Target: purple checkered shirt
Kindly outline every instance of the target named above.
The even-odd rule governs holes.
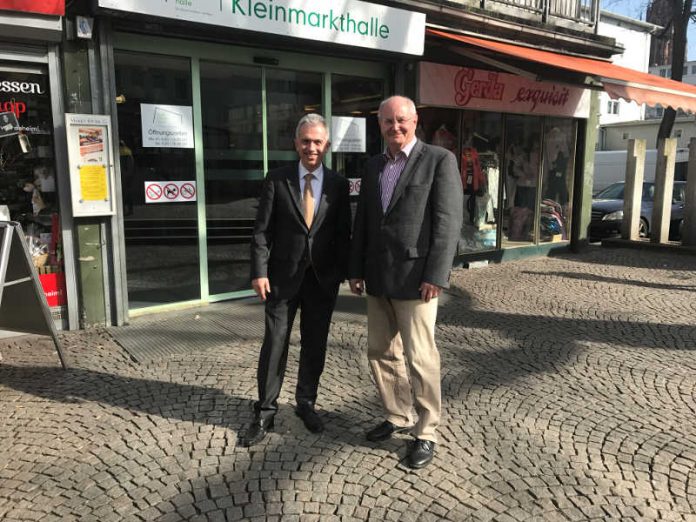
[[[383,212],[386,212],[392,197],[394,189],[404,169],[411,151],[415,145],[417,140],[414,138],[406,147],[397,153],[396,157],[392,157],[388,149],[384,153],[386,160],[387,160],[380,175],[380,183],[381,201]]]

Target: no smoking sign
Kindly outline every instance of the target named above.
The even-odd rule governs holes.
[[[192,202],[196,201],[197,196],[196,181],[146,181],[144,185],[145,197],[145,203],[155,203]]]

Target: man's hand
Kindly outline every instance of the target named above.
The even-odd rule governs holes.
[[[252,279],[252,287],[256,293],[262,301],[266,301],[267,295],[271,293],[270,286],[270,280],[266,277],[261,277],[259,278]]]
[[[425,303],[429,302],[433,298],[435,298],[439,296],[442,290],[439,286],[425,282],[420,285],[419,290],[421,293],[421,298]]]
[[[364,280],[362,279],[350,279],[349,282],[351,292],[356,295],[362,295],[364,291]]]

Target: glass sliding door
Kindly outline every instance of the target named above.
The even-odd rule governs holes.
[[[189,183],[194,190],[184,189],[187,195],[195,192],[195,161],[193,144],[191,71],[189,58],[117,51],[114,55],[115,65],[122,194],[123,199],[128,298],[131,309],[191,300],[200,299],[200,279],[197,210],[195,201],[185,201],[178,197],[180,188]]]
[[[257,207],[257,202],[264,176],[263,147],[262,77],[261,68],[240,66],[219,63],[201,62],[201,98],[203,131],[205,192],[209,291],[210,295],[249,290],[250,241]]]
[[[294,146],[294,135],[297,123],[302,116],[309,113],[318,113],[323,115],[322,90],[322,81],[323,75],[319,73],[279,70],[267,70],[265,86],[266,90],[268,147],[268,165],[269,169],[299,161]]]
[[[128,302],[130,309],[145,313],[178,302],[213,301],[252,294],[250,282],[250,244],[263,180],[268,170],[299,162],[293,140],[298,119],[309,113],[331,114],[366,120],[363,150],[341,150],[325,159],[347,177],[360,177],[367,157],[380,151],[381,141],[376,120],[377,105],[385,93],[390,70],[383,64],[331,58],[307,61],[306,56],[276,51],[283,68],[255,63],[257,49],[199,42],[162,41],[132,34],[116,33],[114,37],[115,85],[118,124]]]
[[[362,178],[367,160],[372,156],[381,152],[382,141],[377,120],[377,111],[380,103],[384,96],[385,86],[383,81],[378,79],[332,74],[331,79],[332,107],[332,118],[343,118],[337,122],[345,132],[344,136],[332,136],[333,165],[335,170],[349,178]],[[363,147],[356,147],[355,134],[351,133],[351,125],[364,130],[361,134],[364,139]],[[348,136],[349,141],[341,139]]]

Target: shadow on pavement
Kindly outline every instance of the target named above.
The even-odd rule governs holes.
[[[687,291],[693,292],[696,291],[696,284],[690,285],[685,285],[675,282],[675,284],[657,283],[627,278],[607,277],[594,274],[569,272],[546,272],[524,271],[521,274],[537,276],[552,276],[571,279],[601,282],[611,284],[629,285],[648,288],[664,290]]]
[[[696,270],[696,256],[686,252],[675,255],[675,251],[650,251],[627,248],[612,248],[600,246],[591,246],[585,251],[578,253],[561,252],[557,253],[551,252],[548,257],[570,261],[577,263],[584,263],[642,269],[649,268],[657,268],[673,270]]]
[[[94,402],[165,418],[211,424],[238,431],[251,417],[251,408],[249,399],[229,395],[214,388],[123,376],[76,368],[63,369],[52,367],[0,367],[0,384],[21,392],[56,402],[78,404],[84,401]]]

